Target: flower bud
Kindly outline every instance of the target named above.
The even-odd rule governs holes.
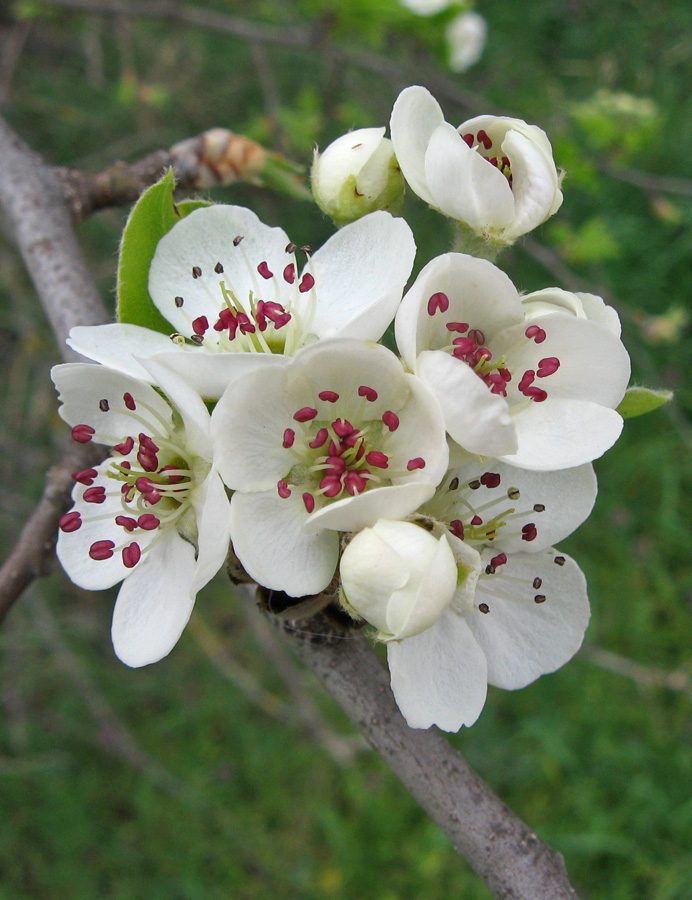
[[[404,191],[404,181],[393,151],[392,142],[384,137],[385,127],[359,129],[342,136],[328,146],[322,154],[315,152],[311,175],[313,196],[317,204],[340,227],[376,210],[397,211],[403,199]]]
[[[341,562],[341,579],[347,607],[379,629],[378,639],[385,641],[399,640],[419,634],[432,626],[452,601],[457,585],[458,571],[454,555],[445,535],[439,538],[414,523],[381,519],[374,526],[357,533],[345,550]]]
[[[487,27],[485,19],[475,11],[467,11],[454,18],[447,27],[446,32],[449,54],[449,66],[455,72],[460,73],[465,71],[479,61],[486,43]]]

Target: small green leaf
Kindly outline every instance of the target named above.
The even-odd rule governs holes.
[[[125,226],[120,247],[117,282],[117,316],[119,322],[134,324],[167,334],[171,333],[172,327],[154,305],[148,291],[148,277],[151,261],[159,241],[179,220],[198,208],[209,205],[205,200],[184,200],[176,205],[173,198],[175,183],[173,172],[170,168],[162,178],[143,193],[132,210]]]
[[[624,419],[636,417],[655,410],[669,402],[673,397],[673,392],[668,390],[655,390],[643,387],[632,387],[627,389],[626,393],[617,410]]]

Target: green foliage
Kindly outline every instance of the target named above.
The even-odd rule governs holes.
[[[143,193],[131,211],[123,232],[120,248],[117,278],[117,313],[119,321],[144,327],[167,334],[171,333],[171,326],[154,305],[148,293],[148,275],[150,265],[159,240],[182,218],[199,207],[209,205],[206,201],[185,200],[176,204],[173,197],[175,182],[173,172],[170,168],[162,178]]]
[[[637,417],[653,411],[670,402],[673,398],[673,392],[668,390],[654,390],[643,387],[629,387],[617,410],[624,419]]]

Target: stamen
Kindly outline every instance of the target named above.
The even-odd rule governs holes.
[[[481,484],[490,489],[499,486],[501,480],[501,476],[497,473],[486,472],[481,475],[480,480]]]
[[[542,594],[536,594],[534,598],[534,602],[538,604],[542,603],[546,601],[546,596]]]
[[[492,146],[492,141],[485,131],[486,130],[481,129],[477,134],[477,139],[480,144],[482,144],[485,150],[489,150]]]
[[[134,446],[134,437],[129,436],[121,443],[116,445],[112,448],[123,455],[128,455],[132,450]]]
[[[285,248],[285,252],[289,254],[293,254],[297,250],[297,246],[294,242],[289,242]]]
[[[450,483],[448,487],[448,490],[452,491],[456,491],[458,489],[459,485],[459,479],[458,477],[454,477]]]
[[[371,451],[365,456],[367,463],[375,467],[384,469],[388,468],[388,463],[389,459],[387,455],[380,451]]]
[[[466,142],[469,147],[472,148],[475,142],[473,133],[466,133],[468,134],[462,135],[462,139]]]
[[[413,471],[417,469],[421,469],[425,468],[426,464],[425,460],[421,457],[417,457],[412,459],[408,461],[407,466],[407,471]]]
[[[198,266],[194,266],[192,269],[192,275],[193,279],[197,279],[202,276],[202,269]]]
[[[288,487],[286,480],[280,480],[277,485],[278,492],[279,496],[283,499],[290,497],[292,492]]]
[[[283,272],[283,280],[289,284],[293,284],[295,281],[296,269],[294,263],[289,263],[285,268]]]
[[[139,561],[141,557],[141,549],[137,543],[133,542],[122,550],[122,557],[124,566],[128,568],[133,568]]]
[[[560,368],[560,360],[555,357],[548,357],[540,360],[538,364],[537,376],[540,378],[546,377],[555,373]]]
[[[313,512],[315,507],[315,500],[312,494],[308,492],[302,493],[302,499],[306,510],[309,514]]]
[[[293,418],[298,422],[302,423],[313,420],[318,415],[318,411],[316,409],[308,407],[304,407],[299,410],[294,414]]]
[[[314,287],[315,281],[314,277],[309,272],[305,272],[303,276],[299,285],[298,289],[300,293],[306,293]]]
[[[83,500],[88,503],[100,504],[104,503],[106,498],[105,487],[101,486],[88,487],[83,496]]]
[[[241,243],[244,238],[243,236],[236,236],[233,240],[232,242],[234,247],[236,247]]]
[[[208,330],[209,326],[208,318],[203,315],[193,320],[192,325],[193,330],[196,335],[201,336]]]
[[[295,430],[288,428],[284,430],[283,439],[283,443],[282,445],[284,449],[288,449],[293,446],[295,439]]]
[[[153,514],[145,513],[147,514],[140,515],[137,521],[138,527],[146,531],[155,530],[160,524],[160,520]]]
[[[78,530],[82,526],[81,514],[77,511],[72,511],[62,516],[59,522],[59,526],[62,531],[66,533],[71,533]]]
[[[488,614],[489,612],[489,605],[483,602],[478,605],[478,607],[479,611],[484,614]]]
[[[136,404],[134,399],[130,393],[126,392],[123,396],[123,400],[127,409],[131,411],[136,410]]]
[[[214,272],[217,274],[221,274],[224,272],[224,268],[221,262],[217,262],[214,268]]]
[[[89,468],[76,473],[73,473],[71,477],[76,481],[87,486],[92,485],[94,480],[98,474],[96,470],[97,469]]]
[[[268,280],[272,278],[273,274],[269,268],[266,261],[262,261],[257,267],[258,272],[264,279]]]
[[[553,560],[554,563],[561,567],[565,565],[566,560],[564,556],[556,556]]]
[[[459,322],[451,322],[446,324],[446,328],[451,332],[463,334],[468,330],[469,326],[467,323]]]
[[[323,446],[326,442],[329,436],[327,428],[320,428],[313,440],[309,442],[308,446],[313,449],[317,449]]]
[[[127,516],[120,515],[115,517],[115,523],[120,526],[126,529],[126,531],[130,532],[134,531],[137,527],[137,520],[131,517]]]
[[[537,529],[534,523],[527,523],[521,528],[522,534],[522,540],[529,542],[534,540],[537,536]]]
[[[367,386],[363,385],[358,388],[358,395],[366,398],[366,400],[370,402],[374,402],[378,397],[378,393],[373,389]]]
[[[101,540],[93,543],[89,550],[89,555],[92,559],[97,561],[109,559],[113,556],[113,550],[115,546],[114,542],[110,540]]]
[[[476,515],[475,514],[471,520],[471,525],[478,527],[479,526],[483,524],[483,520],[480,516]]]
[[[491,559],[490,565],[495,569],[502,565],[505,565],[507,562],[507,557],[505,553],[501,553]]]
[[[399,419],[397,415],[391,411],[386,411],[382,416],[382,422],[386,425],[390,432],[394,432],[398,429],[399,425]]]
[[[458,519],[450,522],[449,525],[451,531],[455,536],[461,540],[464,540],[464,527],[462,522]]]
[[[104,399],[100,400],[98,405],[101,412],[108,412],[110,407],[109,406],[108,400],[104,398]]]
[[[446,294],[442,292],[436,292],[428,299],[427,310],[429,315],[433,316],[438,310],[444,313],[449,309],[449,300]]]
[[[95,429],[90,426],[83,424],[75,426],[72,430],[72,438],[79,443],[89,443],[95,433]]]
[[[534,340],[536,344],[542,343],[546,338],[546,333],[543,329],[538,326],[534,324],[526,328],[525,335],[526,337]]]
[[[174,299],[175,306],[178,308],[182,307],[184,303],[184,299],[180,296],[176,296]]]
[[[535,577],[532,583],[533,588],[537,590],[541,587],[542,583],[542,579],[539,577]]]
[[[318,394],[319,399],[327,402],[334,403],[339,400],[339,394],[333,391],[323,391]]]

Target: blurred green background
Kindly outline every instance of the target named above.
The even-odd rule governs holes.
[[[595,514],[563,547],[577,558],[588,576],[593,615],[584,651],[564,669],[515,694],[492,689],[479,723],[451,739],[506,802],[564,856],[584,900],[692,899],[692,379],[692,91],[692,7],[687,0],[543,0],[477,3],[489,27],[482,61],[462,75],[449,72],[444,31],[455,11],[420,19],[394,0],[210,0],[180,8],[200,23],[111,13],[106,0],[84,13],[59,0],[20,0],[0,6],[0,105],[13,127],[51,162],[95,171],[118,159],[131,160],[214,126],[230,127],[307,166],[315,144],[324,145],[351,127],[386,124],[397,92],[411,82],[428,85],[454,124],[484,112],[503,112],[545,127],[565,176],[565,205],[553,219],[498,260],[522,291],[556,285],[602,292],[620,311],[637,382],[676,390],[676,405],[627,423],[621,442],[597,466],[601,488]],[[113,593],[82,593],[57,570],[19,600],[0,632],[0,900],[187,900],[329,898],[344,900],[487,900],[491,895],[320,690],[281,649],[273,635],[231,599],[222,577],[200,595],[194,619],[170,657],[146,670],[130,671],[114,658],[108,635]],[[67,442],[47,368],[60,357],[11,240],[1,235],[0,266],[3,490],[1,500],[3,557],[41,493],[45,471]],[[213,199],[250,205],[267,223],[282,225],[297,243],[321,244],[333,229],[315,207],[249,185],[212,192]],[[109,210],[80,226],[79,238],[106,300],[112,304],[119,234],[126,210]],[[410,196],[405,209],[420,248],[417,267],[450,245],[446,222]],[[133,4],[143,13],[161,11],[158,3]]]

